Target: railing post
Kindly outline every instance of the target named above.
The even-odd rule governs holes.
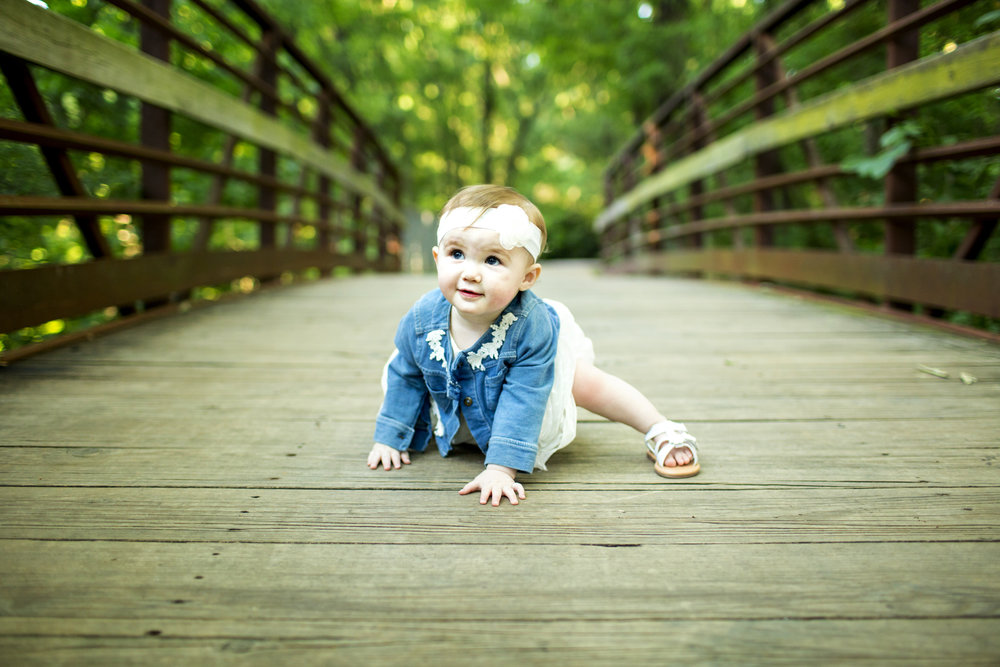
[[[658,126],[653,121],[648,121],[642,125],[645,141],[642,150],[646,157],[645,177],[649,177],[661,170],[663,165],[662,154],[662,135]],[[660,209],[662,205],[661,197],[654,197],[650,203],[650,209],[646,216],[646,224],[648,228],[646,238],[646,245],[649,251],[657,251],[663,248],[660,231],[665,221],[662,216]]]
[[[755,178],[760,179],[783,172],[779,155],[776,150],[768,150],[755,155]],[[758,68],[755,73],[756,91],[761,92],[778,81],[779,73],[776,60],[772,59]],[[754,208],[756,212],[766,212],[775,209],[774,195],[770,190],[756,190],[754,197]],[[773,245],[773,228],[769,226],[756,226],[754,230],[754,239],[756,247],[768,247]],[[772,37],[766,33],[761,33],[754,39],[754,46],[757,57],[760,61],[774,43]],[[755,108],[755,118],[759,121],[775,114],[775,107],[773,97],[759,103]]]
[[[320,172],[318,182],[318,219],[320,223],[317,230],[317,249],[325,253],[331,253],[331,237],[330,233],[331,215],[331,207],[326,198],[330,195],[331,180],[327,174]],[[313,138],[321,146],[328,150],[331,144],[330,126],[331,120],[329,93],[325,90],[317,96],[319,107],[317,116],[313,129]],[[320,273],[325,277],[331,274],[331,269],[323,268]]]
[[[275,53],[279,37],[272,26],[261,24],[263,31],[260,42],[260,77],[263,83],[273,90],[277,89],[277,65]],[[277,156],[274,150],[260,147],[258,157],[258,171],[261,176],[273,178],[277,175]],[[277,193],[273,187],[261,183],[258,190],[258,208],[263,211],[274,212],[277,207]],[[259,229],[260,249],[276,248],[277,223],[261,221]],[[277,101],[262,90],[259,103],[260,110],[270,116],[276,116],[277,108]],[[273,280],[274,276],[262,276],[260,281]]]
[[[379,235],[379,251],[382,271],[398,271],[401,267],[401,260],[402,240],[398,229],[393,225],[379,205],[375,203],[374,214],[377,220]],[[376,182],[380,191],[384,192],[388,176],[386,165],[379,159],[376,177]]]
[[[690,153],[696,153],[707,145],[705,130],[708,123],[707,111],[704,99],[699,91],[693,90],[690,100],[691,109],[691,132],[696,137],[690,148]],[[691,182],[689,192],[691,199],[701,197],[705,191],[705,184],[701,178]],[[698,221],[704,219],[704,209],[700,204],[690,208],[691,222]],[[704,245],[704,236],[701,232],[690,236],[689,247],[701,249]]]
[[[617,172],[617,163],[615,165],[606,169],[604,176],[603,188],[604,200],[604,207],[607,208],[611,205],[615,198],[616,192],[615,184]],[[610,262],[612,258],[609,250],[611,246],[613,223],[604,226],[600,231],[600,251],[601,259],[606,262]]]
[[[885,177],[885,206],[901,203],[913,203],[917,197],[917,171],[916,164],[912,162],[897,162]],[[913,255],[916,250],[916,221],[913,217],[885,221],[885,255]],[[887,71],[915,60],[919,57],[919,31],[915,28],[895,34],[887,43]],[[920,0],[889,0],[888,9],[888,22],[892,23],[920,9]],[[905,115],[888,118],[888,128],[904,120]],[[910,304],[889,303],[893,307],[907,310],[913,308]]]
[[[354,229],[354,252],[362,256],[367,257],[368,241],[368,230],[367,221],[362,219],[362,196],[353,193],[351,197],[351,207]],[[366,173],[366,164],[363,146],[365,138],[363,128],[355,127],[350,161],[353,168],[359,172]]]
[[[140,141],[144,147],[166,151],[170,151],[171,114],[169,110],[144,102],[141,109]],[[141,199],[168,202],[171,197],[171,178],[169,165],[147,162],[142,162]],[[144,254],[170,251],[170,216],[166,214],[147,214],[142,217],[141,233]],[[142,22],[140,30],[141,51],[166,63],[170,61],[170,38],[155,26]],[[172,0],[143,0],[143,5],[169,21]]]
[[[634,239],[641,223],[636,209],[628,213],[623,223],[622,253],[624,258],[633,258],[635,254]],[[622,164],[624,173],[623,180],[623,192],[630,192],[637,184],[635,169],[635,153],[629,152],[625,157]]]

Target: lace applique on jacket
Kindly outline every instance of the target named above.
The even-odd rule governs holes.
[[[444,330],[437,329],[428,333],[425,340],[428,342],[431,350],[429,357],[432,360],[440,361],[445,371],[448,371],[448,367],[444,349],[441,343],[442,338],[445,334]]]
[[[501,319],[500,323],[490,325],[493,331],[492,338],[489,342],[485,343],[475,352],[468,353],[467,357],[470,367],[475,370],[481,371],[486,370],[482,362],[485,358],[497,359],[499,355],[499,351],[503,344],[509,327],[518,319],[513,313],[508,312]]]

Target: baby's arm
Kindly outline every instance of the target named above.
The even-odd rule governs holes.
[[[495,464],[488,464],[487,468],[458,492],[463,495],[477,490],[481,490],[480,504],[486,504],[488,499],[492,496],[492,505],[498,507],[503,497],[507,497],[512,505],[518,504],[518,498],[525,499],[524,487],[514,479],[517,473],[515,469]]]
[[[403,464],[410,464],[408,450],[413,443],[414,425],[427,404],[428,397],[421,370],[414,358],[412,347],[413,313],[412,308],[401,320],[395,336],[395,348],[383,371],[382,385],[385,396],[376,421],[374,444],[367,458],[367,466],[373,470],[381,465],[385,470],[400,469]],[[397,443],[397,447],[387,446],[387,442]]]
[[[390,470],[390,467],[397,469],[401,469],[401,464],[410,464],[410,459],[407,451],[401,451],[380,443],[375,443],[367,459],[368,467],[374,470],[381,464],[385,470]]]

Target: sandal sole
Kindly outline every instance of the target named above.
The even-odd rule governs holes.
[[[647,451],[647,457],[654,462],[654,469],[656,473],[662,477],[674,479],[690,477],[696,475],[700,472],[700,463],[692,463],[684,466],[664,467],[657,464],[655,456],[651,452]]]

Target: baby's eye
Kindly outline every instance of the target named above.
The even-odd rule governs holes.
[[[486,258],[485,262],[489,265],[501,265],[502,261],[498,257],[491,255]]]
[[[459,260],[464,258],[464,255],[462,251],[457,249],[454,249],[450,251],[449,255],[452,259]]]

